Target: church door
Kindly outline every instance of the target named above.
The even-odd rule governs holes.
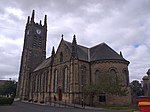
[[[58,95],[59,101],[62,101],[62,91],[59,87]]]

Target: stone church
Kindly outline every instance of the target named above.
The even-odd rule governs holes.
[[[75,34],[73,37],[72,42],[69,42],[64,39],[62,34],[61,40],[58,47],[56,51],[53,47],[50,57],[46,58],[46,51],[47,29],[47,17],[45,14],[44,25],[40,20],[40,23],[35,23],[34,18],[35,20],[35,13],[33,9],[31,19],[29,15],[27,21],[25,31],[24,39],[24,43],[21,60],[19,76],[18,83],[18,95],[21,100],[26,100],[30,101],[43,103],[54,100],[71,103],[76,103],[80,104],[84,101],[85,104],[90,105],[90,98],[84,96],[83,87],[89,85],[95,85],[105,82],[103,81],[99,82],[99,78],[103,70],[108,71],[109,75],[113,75],[115,80],[121,79],[124,86],[129,89],[129,74],[128,69],[129,61],[123,58],[122,53],[119,54],[110,47],[105,43],[100,43],[100,44],[90,48],[80,45],[78,45]],[[131,104],[131,100],[130,89],[128,96],[116,96],[104,94],[96,95],[93,100],[94,104],[101,104],[101,103],[113,105],[114,104],[126,105]]]

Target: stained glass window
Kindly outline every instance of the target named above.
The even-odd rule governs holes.
[[[110,82],[115,83],[117,82],[117,73],[115,69],[111,69],[110,72],[110,78],[113,80]]]
[[[64,85],[63,83],[64,92],[67,92],[68,90],[68,70],[66,66],[63,72],[64,73],[63,77],[64,75]]]
[[[53,87],[54,92],[57,92],[58,78],[58,71],[56,69],[54,72],[54,89]]]
[[[99,84],[100,82],[100,71],[98,70],[96,70],[95,75],[95,84]]]

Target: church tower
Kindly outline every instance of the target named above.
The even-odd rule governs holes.
[[[34,18],[35,20],[35,12],[33,9],[31,20],[29,15],[28,17],[26,25],[24,39],[24,43],[21,60],[19,76],[18,85],[18,97],[23,100],[28,100],[29,94],[30,88],[29,90],[31,73],[43,60],[47,59],[46,58],[46,47],[47,29],[47,16],[45,15],[44,21],[44,25],[42,25],[42,21],[40,19],[40,23],[35,23]]]

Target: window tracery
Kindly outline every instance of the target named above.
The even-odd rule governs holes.
[[[110,82],[115,83],[117,83],[117,73],[115,69],[110,69],[110,74],[109,72],[110,76],[110,77],[112,81]]]
[[[81,69],[81,79],[82,85],[86,85],[87,84],[87,80],[86,77],[87,79],[86,74],[86,66],[82,65],[80,69]]]
[[[54,82],[53,86],[54,84],[53,88],[54,86],[53,91],[56,92],[57,92],[58,80],[58,70],[55,70],[54,73],[54,77],[53,84]]]
[[[101,71],[97,70],[95,72],[95,84],[99,84],[100,82],[100,72]]]
[[[67,92],[68,90],[68,68],[66,66],[63,71],[64,75],[63,76],[64,80],[63,85],[64,92]]]

